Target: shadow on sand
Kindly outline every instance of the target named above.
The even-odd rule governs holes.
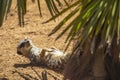
[[[48,72],[47,70],[52,70],[58,73],[62,74],[63,69],[56,69],[54,70],[54,69],[51,69],[44,65],[40,65],[40,64],[39,65],[38,64],[36,65],[36,64],[27,63],[27,64],[14,64],[13,66],[16,68],[27,68],[27,67],[31,67],[32,70],[36,73],[37,76],[38,76],[38,78],[34,77],[29,74],[24,74],[24,73],[19,72],[18,70],[13,71],[13,75],[15,73],[19,74],[19,76],[20,76],[26,80],[49,80],[47,79],[47,75],[49,75],[52,76],[54,78],[54,80],[61,80],[59,78],[57,78],[57,76],[52,75],[51,73]],[[45,70],[43,72],[40,73],[34,69],[34,67],[40,67],[40,68],[44,68]],[[39,79],[38,79],[39,78]],[[0,80],[1,80],[1,79]]]
[[[25,64],[14,64],[14,67],[17,68],[21,68],[34,67],[38,67],[50,70],[52,70],[58,73],[62,73],[63,71],[63,69],[53,69],[47,67],[47,66],[40,64],[36,64],[29,63]]]

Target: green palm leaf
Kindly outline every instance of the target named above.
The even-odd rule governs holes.
[[[67,33],[67,30],[71,29],[70,33],[69,34],[67,39],[68,41],[75,38],[76,37],[78,37],[80,42],[81,42],[81,45],[84,44],[85,41],[89,39],[92,40],[93,40],[93,38],[98,36],[99,33],[103,34],[101,36],[101,40],[108,42],[112,43],[110,42],[112,41],[114,36],[116,33],[117,31],[118,39],[120,39],[120,30],[119,25],[120,27],[120,22],[119,22],[120,20],[118,16],[120,15],[119,4],[120,6],[120,1],[118,0],[93,0],[95,1],[91,0],[85,0],[87,1],[82,1],[82,5],[80,5],[78,6],[80,7],[82,6],[82,10],[81,10],[79,15],[73,20],[75,21],[74,25],[72,25],[71,24],[67,26],[66,27],[62,32],[57,38],[57,39],[61,37],[66,31]],[[52,34],[56,32],[67,22],[66,18],[62,20],[59,25],[55,27],[51,33]],[[73,17],[70,17],[75,15],[76,14],[72,14],[70,15],[72,16],[67,16],[67,18],[68,20],[72,18]],[[56,15],[56,17],[54,17],[49,20],[48,21],[52,20],[58,17],[60,15]],[[64,11],[64,13],[66,12],[68,11]],[[79,35],[81,34],[81,36],[77,36]],[[72,26],[73,28],[69,27]],[[74,12],[76,10],[75,8]],[[62,12],[61,10],[60,14]],[[73,22],[71,23],[73,24]],[[81,32],[82,30],[82,34]],[[112,5],[109,5],[110,4]]]
[[[118,16],[118,26],[117,30],[118,40],[120,39],[120,1],[118,1],[118,11],[119,9],[118,14],[117,18]]]
[[[24,15],[26,14],[27,6],[27,0],[17,0],[17,6],[18,12],[19,24],[20,26],[24,26]],[[1,11],[0,16],[3,16],[1,17],[0,18],[0,28],[2,25],[4,20],[5,14],[7,19],[7,15],[10,10],[12,2],[12,0],[0,0],[0,13]],[[60,2],[62,1],[56,0],[57,1],[53,0],[45,0],[48,8],[49,8],[49,10],[52,16],[57,15],[55,14],[59,14],[59,10],[56,4],[56,2],[61,6],[62,3]],[[42,16],[41,7],[41,5],[40,0],[37,0],[37,3],[40,14],[40,16]],[[34,3],[35,3],[35,0],[30,0]],[[66,0],[64,0],[66,3],[67,4]]]
[[[18,10],[19,23],[20,26],[24,25],[24,16],[26,13],[26,0],[17,0]]]
[[[61,15],[65,13],[72,8],[74,8],[76,6],[80,5],[81,0],[80,2],[79,0],[73,3],[74,4],[68,5],[70,6],[64,9],[60,12],[58,12],[60,13],[53,16],[51,16],[53,17],[49,19],[45,22],[43,23],[46,23],[50,21],[55,19]],[[50,12],[51,12],[51,11],[50,10]]]
[[[39,10],[40,14],[41,18],[42,16],[42,14],[40,4],[40,0],[37,0]]]
[[[0,21],[0,26],[2,26],[5,14],[7,4],[7,0],[0,0],[0,16],[1,14]]]

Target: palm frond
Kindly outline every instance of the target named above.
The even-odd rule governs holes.
[[[26,14],[27,6],[27,0],[17,0],[17,6],[18,14],[19,24],[20,26],[24,26],[24,15]],[[1,16],[0,19],[0,28],[2,26],[4,19],[5,15],[7,19],[7,15],[10,10],[12,2],[12,0],[0,0],[0,13],[1,11],[0,16]],[[52,16],[54,16],[60,13],[59,12],[58,6],[62,6],[62,2],[59,0],[45,0],[45,1],[50,12]],[[42,16],[41,5],[40,0],[37,0],[37,3],[40,14],[40,16]],[[67,4],[65,5],[68,5],[66,0],[63,1]],[[35,0],[30,0],[34,3],[35,3]]]
[[[66,26],[66,27],[60,34],[57,38],[57,39],[59,38],[66,32],[70,29],[71,29],[69,34],[67,38],[68,41],[70,41],[76,37],[78,37],[79,41],[80,41],[81,45],[84,44],[85,41],[89,39],[91,40],[91,41],[95,39],[92,39],[96,37],[101,33],[100,37],[101,41],[105,41],[107,43],[111,43],[112,40],[116,33],[117,33],[118,39],[119,41],[120,39],[120,1],[118,0],[93,0],[95,1],[91,0],[84,0],[81,5],[78,6],[82,8],[80,11],[79,9],[80,13],[81,14],[78,14],[77,18],[75,18],[72,20],[76,22],[71,22],[70,25]],[[55,27],[51,33],[52,34],[53,34],[63,26],[68,20],[72,18],[71,16],[67,16],[67,18],[65,18],[61,21],[59,25]],[[58,17],[60,15],[55,15],[54,17],[47,21],[50,21]],[[66,11],[64,11],[64,13],[67,12],[67,9],[70,7],[66,8]],[[76,14],[70,14],[73,16]],[[62,12],[61,10],[60,14]],[[76,10],[75,8],[74,11]],[[71,23],[73,24],[72,26]],[[78,1],[80,0],[76,0]],[[71,6],[73,6],[72,4]],[[81,36],[78,36],[79,35]]]
[[[22,26],[24,25],[24,16],[26,13],[26,0],[17,0],[18,10],[18,15],[19,21],[19,25]]]
[[[5,14],[6,10],[7,2],[7,0],[0,0],[0,17],[1,15],[0,20],[0,28],[2,26]]]
[[[58,12],[59,14],[59,11],[56,5],[55,4],[54,0],[45,0],[45,1],[47,5],[51,15],[53,16],[57,14]]]
[[[80,2],[79,0],[73,3],[74,4],[68,5],[70,6],[64,9],[60,12],[58,12],[60,13],[53,16],[53,17],[49,19],[45,22],[43,23],[46,23],[57,18],[61,15],[65,13],[72,8],[74,8],[76,6],[80,5],[81,0]]]
[[[120,39],[120,1],[118,1],[117,6],[116,13],[116,17],[115,15],[116,19],[116,26],[118,26],[116,31],[117,33],[117,38],[118,36],[117,40],[119,43]]]
[[[7,9],[6,14],[6,18],[7,20],[7,15],[10,11],[10,10],[12,4],[12,0],[8,0],[8,4],[7,2],[8,5],[6,9]]]
[[[42,16],[42,14],[40,4],[40,0],[37,0],[39,10],[40,14],[41,18]]]
[[[74,15],[80,10],[78,6],[74,11],[69,14],[56,26],[49,35],[49,36],[53,34],[59,30],[69,19],[73,17],[73,15]],[[69,28],[66,28],[65,32],[63,29],[63,32],[60,34],[62,35],[62,33],[65,33]],[[71,25],[72,25],[72,24],[71,23]]]

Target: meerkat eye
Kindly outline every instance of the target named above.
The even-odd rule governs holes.
[[[25,46],[25,43],[23,43],[18,47],[21,48]]]

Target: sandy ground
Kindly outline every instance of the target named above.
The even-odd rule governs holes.
[[[41,74],[44,71],[46,71],[50,74],[46,75],[48,76],[48,80],[57,80],[53,78],[57,77],[60,80],[62,80],[62,73],[57,72],[49,69],[45,67],[39,67],[35,66],[31,67],[28,63],[29,63],[29,60],[21,56],[17,55],[16,50],[17,45],[19,42],[21,40],[26,37],[30,38],[36,46],[43,48],[45,47],[50,48],[48,47],[54,46],[61,50],[64,50],[65,48],[65,44],[64,42],[66,37],[68,33],[66,33],[63,37],[56,41],[55,40],[55,39],[59,32],[58,33],[53,35],[49,37],[48,36],[48,35],[55,26],[56,25],[60,22],[65,15],[60,16],[57,20],[56,18],[56,22],[52,21],[48,23],[44,24],[41,24],[49,18],[51,17],[47,8],[46,8],[44,0],[41,0],[42,7],[42,11],[43,17],[40,17],[39,14],[38,9],[36,3],[34,4],[30,2],[31,0],[28,3],[27,9],[27,13],[25,17],[25,25],[24,27],[20,27],[18,24],[17,10],[15,8],[16,2],[13,2],[13,5],[10,13],[8,16],[7,20],[5,20],[3,25],[1,29],[0,27],[0,80],[40,80]],[[68,50],[69,51],[71,51],[72,47],[72,44]],[[35,71],[40,75],[40,77],[37,75]]]

